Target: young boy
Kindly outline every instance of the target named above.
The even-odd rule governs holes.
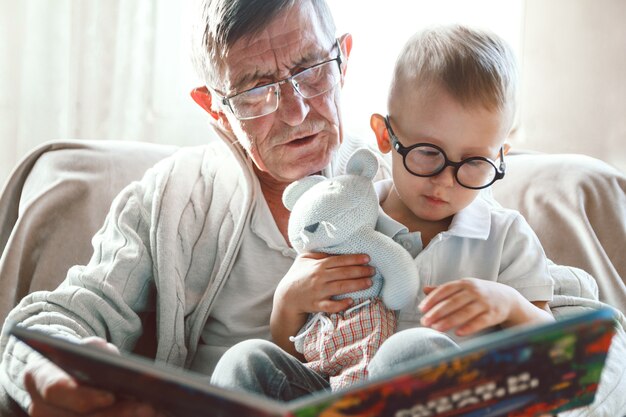
[[[399,312],[398,332],[385,342],[369,366],[370,377],[389,371],[402,362],[441,346],[456,346],[442,332],[447,332],[457,342],[484,330],[527,323],[553,320],[547,303],[552,299],[553,284],[542,247],[530,227],[518,212],[497,207],[481,191],[505,175],[504,156],[509,148],[505,140],[512,126],[515,110],[516,71],[513,56],[507,45],[493,34],[460,26],[450,26],[423,31],[413,36],[405,46],[397,61],[388,99],[388,116],[372,115],[371,123],[380,151],[391,154],[393,179],[377,183],[382,212],[376,228],[401,244],[415,257],[423,290],[413,305]]]
[[[422,287],[416,300],[398,313],[397,333],[382,343],[377,353],[369,352],[367,371],[359,374],[371,378],[390,371],[405,361],[448,348],[455,348],[464,337],[499,326],[506,327],[525,323],[552,320],[547,303],[552,298],[553,286],[544,253],[535,235],[519,213],[497,207],[479,193],[505,175],[504,155],[509,147],[504,142],[511,128],[514,114],[515,67],[512,54],[504,42],[494,35],[457,26],[422,31],[410,39],[398,59],[389,95],[389,116],[373,115],[370,121],[381,152],[391,153],[393,179],[376,183],[382,207],[376,229],[390,236],[409,251],[418,266],[418,276],[406,279],[419,279]],[[343,346],[333,347],[331,359],[327,344],[341,344],[344,335],[333,336],[332,343],[322,334],[311,339],[305,350],[319,350],[319,359],[314,359],[314,368],[332,368],[342,361]],[[285,331],[283,322],[272,320],[272,334],[283,349],[293,352],[294,348],[275,335]]]

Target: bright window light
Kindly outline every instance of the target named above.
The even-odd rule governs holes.
[[[521,48],[521,35],[523,20],[523,0],[471,0],[387,0],[383,2],[379,0],[330,0],[329,4],[335,17],[338,34],[351,33],[353,37],[353,47],[349,62],[342,98],[343,118],[348,131],[366,137],[370,137],[369,120],[372,112],[385,113],[387,104],[387,93],[394,64],[398,53],[410,36],[424,27],[440,24],[458,23],[491,30],[504,38],[512,47],[518,59],[518,67]]]

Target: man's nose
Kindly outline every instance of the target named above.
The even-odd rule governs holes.
[[[298,126],[304,121],[309,112],[309,104],[306,99],[299,94],[291,82],[287,82],[280,85],[280,99],[278,111],[281,119],[290,126]]]

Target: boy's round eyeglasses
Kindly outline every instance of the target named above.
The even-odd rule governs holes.
[[[506,168],[503,157],[503,150],[501,146],[499,153],[499,162],[498,167],[495,162],[486,157],[478,156],[467,158],[457,162],[449,160],[443,149],[434,144],[426,143],[419,143],[405,147],[400,143],[391,126],[388,115],[384,117],[385,124],[391,140],[393,148],[403,157],[403,162],[407,171],[418,177],[431,177],[439,174],[447,167],[451,165],[454,169],[454,176],[458,184],[466,188],[478,190],[488,187],[504,177]]]
[[[291,76],[276,82],[259,86],[228,96],[224,96],[211,87],[211,89],[221,100],[222,104],[228,108],[238,120],[246,120],[258,118],[275,112],[278,108],[280,97],[280,85],[290,83],[296,92],[305,99],[310,99],[321,95],[333,89],[339,82],[342,76],[341,66],[343,62],[343,58],[339,41],[335,39],[335,45],[339,51],[336,57],[322,62],[307,68]]]

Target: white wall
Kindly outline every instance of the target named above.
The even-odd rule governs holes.
[[[517,0],[385,0],[330,0],[329,2],[336,18],[339,34],[347,32],[353,34],[353,48],[350,60],[343,94],[344,116],[348,126],[359,134],[372,136],[369,126],[370,115],[374,112],[387,113],[387,92],[396,58],[407,39],[420,29],[431,25],[451,23],[462,23],[487,29],[497,33],[510,43],[516,53],[521,49],[521,29],[523,21],[523,0]]]
[[[560,152],[589,154],[610,163],[626,172],[626,0],[526,0],[523,44],[521,129],[518,146],[553,153]]]

